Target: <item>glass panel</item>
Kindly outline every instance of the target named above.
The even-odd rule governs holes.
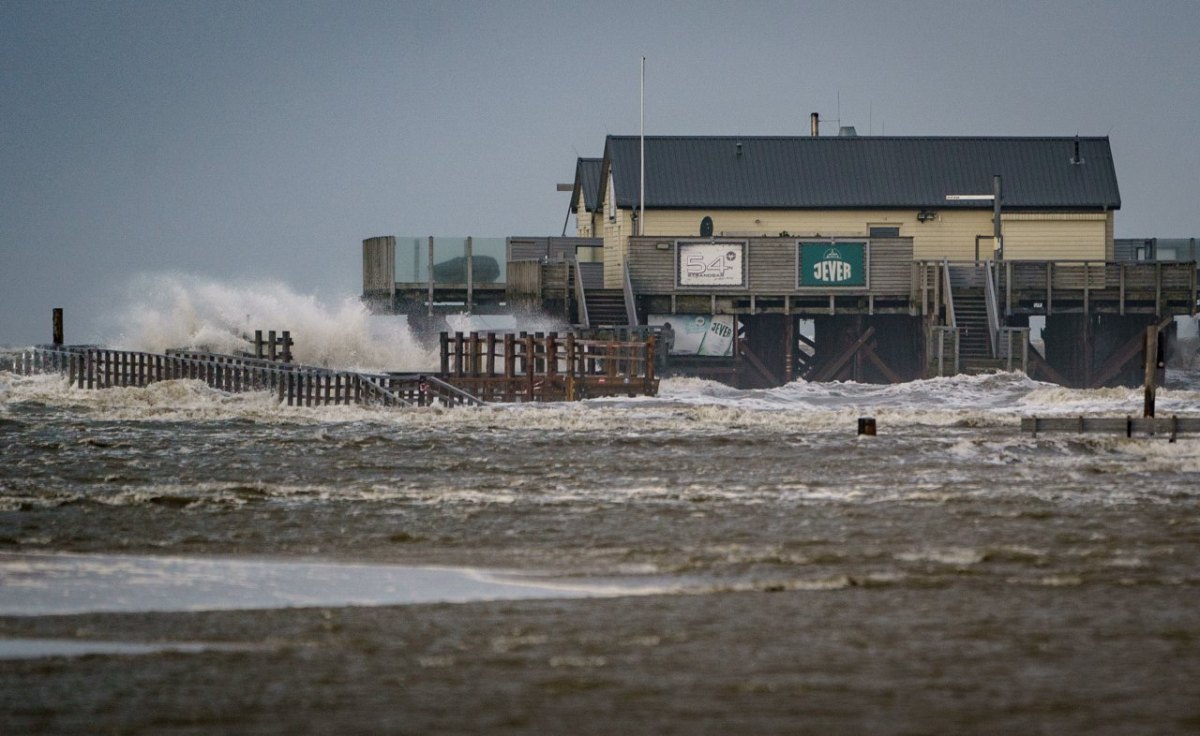
[[[428,278],[427,269],[428,237],[396,236],[395,263],[395,278],[398,283],[425,283]]]
[[[473,237],[472,242],[472,251],[474,260],[473,271],[473,277],[476,284],[506,283],[507,251],[507,239],[502,237]]]
[[[433,270],[435,284],[466,284],[466,239],[459,237],[450,237],[434,236],[434,261]]]
[[[427,284],[429,277],[429,236],[396,236],[395,270],[397,283]],[[466,238],[434,236],[434,284],[447,285],[466,285]],[[474,237],[472,241],[473,263],[473,277],[476,284],[504,283],[506,278],[507,238],[484,238]]]

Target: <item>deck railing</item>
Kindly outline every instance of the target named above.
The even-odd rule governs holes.
[[[1039,312],[1053,314],[1057,305],[1065,304],[1075,311],[1087,312],[1102,301],[1113,311],[1124,315],[1128,309],[1164,314],[1196,313],[1198,291],[1196,263],[1188,262],[1155,262],[1056,260],[1052,261],[1005,261],[995,262],[998,306],[1005,315],[1012,314],[1018,302],[1040,301]],[[944,279],[943,270],[950,267],[985,263],[981,261],[972,262],[918,261],[914,263],[912,304],[916,313],[927,314],[938,305]]]

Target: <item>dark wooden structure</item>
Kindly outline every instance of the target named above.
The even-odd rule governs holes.
[[[1181,417],[1172,415],[1167,417],[1080,417],[1023,417],[1021,421],[1021,430],[1037,437],[1039,433],[1055,432],[1078,433],[1100,433],[1133,437],[1137,435],[1157,436],[1166,437],[1173,443],[1179,434],[1200,432],[1200,417]]]
[[[566,401],[620,395],[656,395],[659,383],[656,373],[656,339],[652,334],[641,340],[595,339],[579,338],[573,333],[535,333],[441,333],[441,375],[444,380],[487,401]]]
[[[636,326],[676,315],[733,315],[736,327],[731,356],[671,355],[672,370],[716,379],[741,387],[772,387],[794,380],[892,382],[967,372],[1022,370],[1038,378],[1071,386],[1136,385],[1142,383],[1144,329],[1157,324],[1166,352],[1173,348],[1173,317],[1197,313],[1196,263],[1046,260],[952,262],[914,259],[911,237],[841,238],[782,235],[716,238],[743,243],[744,277],[736,286],[681,286],[678,244],[696,238],[630,237],[623,288],[597,289],[582,269],[599,265],[546,259],[509,262],[502,306],[511,311],[539,311],[584,328],[598,324]],[[865,242],[868,254],[864,284],[843,287],[811,286],[799,277],[798,243],[824,240]],[[430,284],[393,284],[389,304],[453,306],[457,292]],[[1042,349],[1030,344],[1030,317],[1044,317]],[[437,335],[440,323],[425,327]]]
[[[160,354],[89,347],[38,347],[16,354],[11,368],[19,374],[54,372],[65,374],[70,384],[82,389],[99,389],[117,387],[143,387],[158,381],[187,379],[204,381],[211,388],[232,393],[266,391],[275,394],[281,403],[292,406],[363,405],[398,406],[453,406],[482,404],[479,399],[434,376],[410,374],[375,374],[337,370],[230,355],[185,351]]]

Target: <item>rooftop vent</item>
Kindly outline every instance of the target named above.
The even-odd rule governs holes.
[[[857,133],[854,126],[840,126],[838,135],[842,137],[856,137]]]
[[[1076,165],[1080,165],[1085,162],[1080,153],[1080,140],[1078,135],[1076,135],[1074,141],[1074,146],[1073,155],[1070,161],[1071,164]]]

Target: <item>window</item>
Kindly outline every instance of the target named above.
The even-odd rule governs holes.
[[[900,238],[900,226],[879,226],[873,225],[869,227],[869,237],[874,238]]]

